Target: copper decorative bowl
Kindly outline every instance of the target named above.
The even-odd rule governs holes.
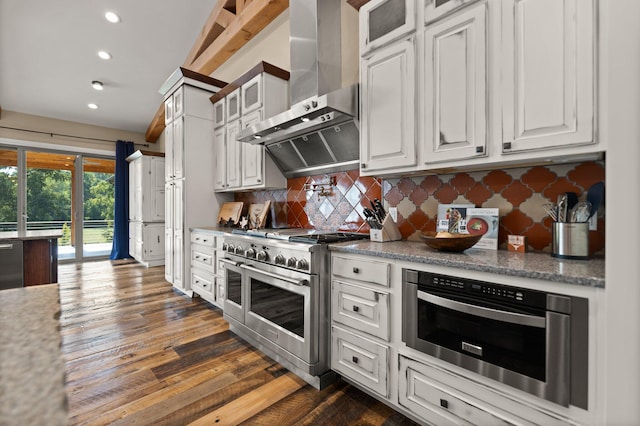
[[[447,232],[423,232],[419,235],[425,243],[430,247],[439,251],[454,252],[461,252],[472,247],[474,245],[482,238],[482,234],[451,234]]]

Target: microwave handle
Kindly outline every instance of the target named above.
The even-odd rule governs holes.
[[[302,286],[309,285],[309,281],[304,279],[298,280],[292,279],[276,274],[259,269],[253,267],[242,263],[241,268],[251,271],[283,281],[293,284],[297,286]]]
[[[461,312],[485,318],[522,325],[543,328],[546,326],[546,318],[542,317],[515,313],[478,306],[460,302],[431,294],[418,290],[418,299],[431,303],[435,305]]]

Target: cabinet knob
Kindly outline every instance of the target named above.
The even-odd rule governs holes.
[[[362,169],[366,169],[367,167],[366,163],[361,163],[361,167]]]
[[[359,269],[360,268],[354,267],[353,268],[353,272],[354,274],[358,274],[360,272]]]
[[[504,142],[503,145],[503,150],[510,150],[511,148],[511,142]]]
[[[444,399],[440,399],[440,406],[446,409],[448,409],[448,401]]]
[[[357,364],[359,360],[358,357],[354,356],[352,356],[352,362],[356,364]]]
[[[355,312],[359,312],[359,307],[355,305],[352,307],[353,312],[354,311]]]

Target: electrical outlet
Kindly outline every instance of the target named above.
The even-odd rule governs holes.
[[[596,231],[597,229],[597,214],[594,214],[589,220],[589,227],[588,227],[590,231]]]
[[[398,212],[397,211],[397,207],[390,207],[389,210],[389,214],[393,220],[393,221],[397,223],[397,216]]]

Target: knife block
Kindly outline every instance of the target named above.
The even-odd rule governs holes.
[[[383,221],[381,229],[370,229],[370,241],[381,242],[397,241],[402,239],[402,236],[396,224],[390,216],[391,215],[387,215]]]

